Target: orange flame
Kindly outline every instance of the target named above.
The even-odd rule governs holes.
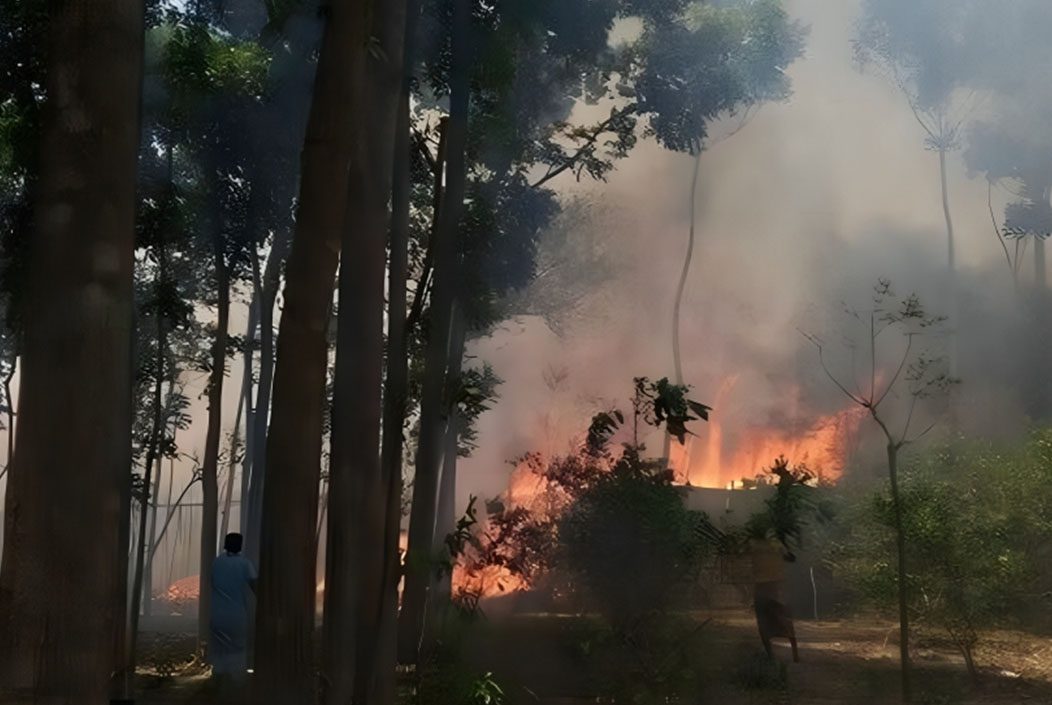
[[[775,458],[783,454],[792,464],[804,464],[821,479],[832,482],[840,477],[848,461],[851,448],[865,414],[864,408],[852,407],[836,413],[819,417],[800,434],[776,428],[760,426],[746,428],[739,432],[733,449],[726,448],[720,419],[716,414],[699,434],[699,438],[690,438],[683,446],[675,445],[670,455],[670,464],[677,476],[696,486],[721,488],[746,478],[750,479],[763,472]],[[733,385],[725,382],[716,397],[720,401]]]

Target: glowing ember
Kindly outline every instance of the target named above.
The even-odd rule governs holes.
[[[183,605],[197,602],[200,590],[199,585],[199,576],[193,575],[185,577],[174,582],[159,596],[164,600],[174,605]]]
[[[482,598],[489,598],[522,591],[528,589],[527,584],[519,577],[513,574],[506,568],[499,566],[489,566],[469,570],[463,564],[458,564],[454,569],[452,580],[452,587],[454,594],[463,593],[480,596]]]

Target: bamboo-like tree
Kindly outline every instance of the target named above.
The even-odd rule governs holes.
[[[314,652],[317,519],[328,350],[328,327],[346,210],[354,115],[354,67],[363,61],[365,3],[360,0],[337,0],[328,6],[303,146],[296,224],[285,272],[284,302],[277,341],[272,400],[266,444],[260,543],[260,577],[257,613],[254,691],[259,702],[292,705],[313,700],[316,662]]]

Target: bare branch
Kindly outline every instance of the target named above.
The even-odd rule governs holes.
[[[818,352],[820,364],[824,372],[829,378],[846,396],[857,404],[866,408],[870,406],[866,400],[854,394],[841,383],[829,369],[824,359],[823,347],[820,341],[816,337],[803,332],[799,331],[804,337],[814,344]]]
[[[907,439],[914,412],[919,395],[917,394],[913,394],[907,416],[901,436],[902,439]]]
[[[737,124],[729,133],[709,142],[707,149],[711,149],[715,146],[733,137],[746,127],[753,117],[759,112],[760,106],[749,105],[743,112]]]
[[[1005,257],[1010,270],[1015,271],[1013,265],[1005,240],[1002,234],[993,209],[992,202],[992,189],[993,181],[988,179],[988,207],[989,213],[996,237],[1004,252]]]
[[[937,422],[933,422],[928,426],[923,431],[913,438],[909,439],[905,439],[901,442],[904,444],[913,443],[918,441],[925,437],[927,434],[937,426]]]
[[[542,177],[530,185],[531,188],[538,188],[562,173],[576,166],[581,158],[593,151],[600,136],[609,130],[611,126],[623,117],[628,115],[635,111],[637,107],[635,102],[623,108],[612,111],[609,117],[592,127],[584,141],[578,149],[557,165],[551,165]]]
[[[876,364],[876,342],[875,321],[875,312],[870,312],[871,346],[871,380],[869,398],[871,403],[875,396]]]
[[[871,416],[879,426],[884,434],[889,444],[892,444],[901,447],[901,441],[896,439],[891,433],[888,427],[878,414],[876,409],[871,406],[869,408]]]
[[[899,365],[896,371],[881,395],[875,402],[873,406],[876,407],[885,399],[895,385],[906,365],[911,351],[915,334],[913,333],[907,333],[907,346]]]

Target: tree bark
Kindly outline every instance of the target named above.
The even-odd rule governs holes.
[[[439,125],[439,140],[437,152],[433,167],[433,174],[431,226],[421,274],[414,292],[414,297],[406,321],[407,335],[411,335],[419,323],[424,311],[424,305],[434,265],[436,236],[444,194],[444,182],[447,147],[447,134],[448,118],[441,118]]]
[[[946,149],[939,149],[941,196],[947,238],[948,288],[947,296],[949,297],[948,316],[951,321],[957,321],[956,257],[955,252],[955,232],[950,209],[946,159]],[[955,330],[950,330],[949,371],[951,376],[956,377],[958,363],[957,336]]]
[[[147,560],[147,524],[150,513],[151,482],[154,465],[157,461],[163,422],[163,387],[167,341],[166,325],[159,309],[156,313],[157,325],[157,349],[155,357],[156,377],[153,393],[153,415],[151,431],[144,462],[143,495],[140,506],[133,580],[131,586],[131,605],[129,611],[129,626],[127,640],[126,673],[129,678],[133,677],[137,661],[137,650],[140,615],[144,587],[144,573]],[[159,282],[163,285],[166,269],[165,264],[166,256],[162,242],[158,259],[160,266]]]
[[[459,439],[462,428],[462,422],[453,395],[459,390],[465,347],[467,326],[462,307],[455,304],[451,329],[450,360],[447,375],[446,388],[451,396],[448,412],[448,422],[443,441],[443,461],[437,507],[436,528],[433,544],[433,553],[437,556],[445,548],[445,539],[456,527],[456,468],[458,459]],[[432,589],[434,593],[429,602],[430,614],[437,617],[448,604],[452,596],[452,572],[444,572],[433,581]]]
[[[314,660],[316,526],[328,352],[328,323],[345,213],[352,114],[352,65],[365,40],[361,20],[365,0],[333,0],[328,7],[301,161],[300,191],[295,231],[286,268],[284,304],[277,344],[271,419],[266,437],[266,463],[263,473],[258,604],[256,625],[254,695],[256,702],[278,705],[298,705],[315,701]]]
[[[123,626],[127,588],[127,545],[121,546],[121,524],[130,502],[134,213],[143,45],[143,5],[129,0],[61,3],[51,7],[46,96],[41,125],[39,171],[26,291],[27,311],[23,338],[17,449],[6,494],[4,548],[0,587],[0,698],[10,703],[22,695],[38,703],[90,705],[107,704],[109,680],[115,666],[115,638]]]
[[[898,593],[898,600],[900,631],[900,657],[901,691],[903,702],[911,702],[911,664],[909,650],[909,627],[906,547],[901,502],[898,483],[898,445],[889,442],[887,452],[896,536]]]
[[[242,505],[242,511],[246,517],[244,524],[246,555],[258,565],[261,536],[261,523],[263,498],[263,488],[267,456],[266,447],[275,364],[274,347],[274,309],[281,278],[281,271],[291,244],[291,233],[276,235],[261,282],[259,311],[260,321],[260,352],[259,373],[254,410],[252,414],[251,449],[246,448],[246,453],[251,453],[252,461],[249,467],[249,479],[247,497],[247,506]]]
[[[202,521],[200,539],[200,555],[198,633],[199,645],[204,646],[208,643],[210,612],[211,582],[211,568],[218,551],[217,529],[218,511],[218,485],[217,481],[222,419],[222,399],[225,376],[226,351],[229,325],[230,289],[230,275],[220,235],[216,232],[213,252],[216,286],[218,298],[216,332],[212,350],[208,397],[209,407],[204,456],[202,464]]]
[[[147,546],[152,546],[156,538],[157,524],[158,501],[163,473],[163,456],[158,453],[155,463],[154,485],[150,495],[153,501],[148,534]],[[153,581],[153,574],[152,551],[147,551],[143,580],[143,614],[148,616],[152,614],[154,586]]]
[[[359,112],[351,159],[346,229],[344,233],[340,273],[339,306],[331,445],[332,457],[329,480],[323,644],[323,670],[326,686],[324,702],[333,705],[348,703],[374,703],[377,683],[374,677],[383,591],[386,505],[380,467],[380,451],[384,348],[384,295],[387,235],[391,222],[390,202],[397,108],[402,85],[406,0],[390,0],[372,7],[370,36],[380,43],[376,52],[368,52],[356,80],[358,104],[371,106],[369,111]]]
[[[672,339],[675,385],[684,385],[680,338],[681,320],[681,307],[687,281],[692,263],[695,240],[695,223],[697,199],[697,188],[702,152],[700,148],[694,158],[693,172],[689,200],[689,224],[687,249],[684,258],[683,265],[677,287],[673,310],[673,332]],[[671,437],[667,430],[664,435],[662,457],[667,465],[670,456],[671,444]],[[689,468],[683,468],[686,478],[689,482]]]
[[[253,379],[254,359],[254,345],[261,304],[261,283],[260,279],[258,250],[253,246],[250,252],[253,288],[249,309],[249,324],[247,328],[246,340],[242,351],[243,369],[242,389],[239,404],[243,404],[247,408],[245,422],[245,444],[241,465],[242,471],[240,485],[239,530],[244,540],[243,553],[258,565],[258,555],[250,555],[245,536],[248,523],[246,506],[253,463],[254,435]],[[258,547],[258,538],[252,543]]]
[[[444,425],[443,398],[449,350],[450,320],[457,273],[456,268],[459,245],[458,231],[462,215],[466,181],[466,147],[470,98],[470,36],[471,8],[469,0],[456,0],[453,8],[450,113],[447,128],[447,160],[445,196],[436,233],[434,282],[430,302],[430,338],[427,346],[421,404],[420,432],[406,562],[402,611],[399,620],[398,650],[400,660],[405,663],[416,663],[426,610],[427,594],[432,571],[432,547],[435,528],[436,497]]]
[[[225,537],[229,531],[233,489],[235,484],[234,480],[236,473],[238,452],[241,446],[240,431],[241,423],[244,415],[245,399],[251,392],[245,388],[251,386],[251,367],[246,367],[243,376],[241,393],[239,394],[233,427],[231,433],[230,454],[225,481],[222,516],[218,538]],[[250,327],[254,325],[254,321],[250,321]],[[250,362],[252,358],[248,358],[245,362]],[[254,316],[250,312],[250,319]]]
[[[419,0],[408,0],[404,46],[403,78],[397,110],[392,178],[392,221],[389,241],[387,362],[383,403],[381,462],[381,482],[384,489],[385,521],[383,540],[383,568],[378,641],[373,668],[376,705],[393,705],[395,698],[395,670],[397,662],[398,585],[401,574],[400,540],[404,429],[408,391],[408,336],[407,317],[408,253],[410,224],[411,186],[410,98],[415,58],[415,36],[420,10]]]

